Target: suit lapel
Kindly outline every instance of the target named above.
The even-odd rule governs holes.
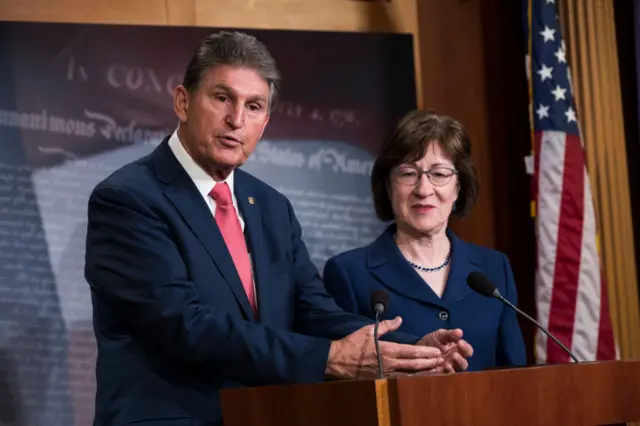
[[[249,302],[230,254],[209,208],[191,179],[172,153],[166,139],[154,152],[155,158],[156,174],[159,179],[167,184],[164,194],[179,212],[194,234],[199,239],[233,292],[243,312],[248,318],[253,319],[253,314]]]
[[[438,297],[424,282],[421,278],[408,263],[398,248],[393,238],[395,231],[395,225],[390,225],[384,233],[370,246],[367,258],[367,266],[373,275],[377,277],[383,284],[396,292],[419,301],[446,308],[469,295],[471,291],[466,282],[466,278],[470,272],[480,269],[481,262],[472,246],[459,239],[454,233],[448,230],[447,235],[451,241],[452,247],[452,256],[449,274],[446,285],[445,291],[442,298]]]
[[[252,258],[260,321],[269,324],[271,319],[270,302],[271,293],[266,284],[269,282],[269,265],[268,246],[265,240],[260,202],[260,198],[252,189],[251,185],[244,172],[236,169],[235,180],[235,193],[239,208],[245,222],[245,234],[247,238],[248,247]]]
[[[395,231],[395,225],[391,225],[387,229],[370,247],[367,256],[367,266],[373,275],[377,277],[383,284],[398,293],[422,302],[440,306],[443,306],[443,301],[435,295],[408,263],[398,248],[393,238]]]
[[[479,270],[481,266],[481,260],[478,256],[472,245],[461,240],[451,231],[447,229],[447,235],[451,241],[452,251],[450,270],[442,300],[449,304],[454,303],[464,298],[472,292],[466,281],[468,274],[473,271]]]

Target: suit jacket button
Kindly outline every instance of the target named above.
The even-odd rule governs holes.
[[[445,321],[449,318],[449,314],[445,311],[441,311],[439,314],[439,318],[444,321]]]

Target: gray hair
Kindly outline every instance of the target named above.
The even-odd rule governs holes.
[[[281,78],[274,59],[264,44],[258,41],[255,37],[248,34],[236,31],[220,31],[209,35],[203,41],[191,59],[187,67],[182,84],[189,92],[193,93],[198,90],[207,71],[215,66],[224,65],[239,67],[247,67],[256,71],[267,83],[269,87],[269,110],[273,107],[279,94]]]

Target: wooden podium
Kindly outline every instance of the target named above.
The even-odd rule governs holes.
[[[221,393],[224,426],[425,426],[438,425],[507,426],[608,425],[640,421],[640,361],[612,361],[517,368],[434,376],[414,376],[377,380],[330,382],[315,384],[261,387],[226,390]]]

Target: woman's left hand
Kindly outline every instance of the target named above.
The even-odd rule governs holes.
[[[433,373],[452,373],[461,371],[465,371],[468,367],[468,363],[467,358],[471,357],[473,353],[473,348],[469,343],[462,339],[463,333],[462,329],[456,329],[450,330],[444,329],[440,329],[424,336],[417,344],[420,345],[431,346],[439,349],[444,357],[444,363],[436,368],[438,370]]]

